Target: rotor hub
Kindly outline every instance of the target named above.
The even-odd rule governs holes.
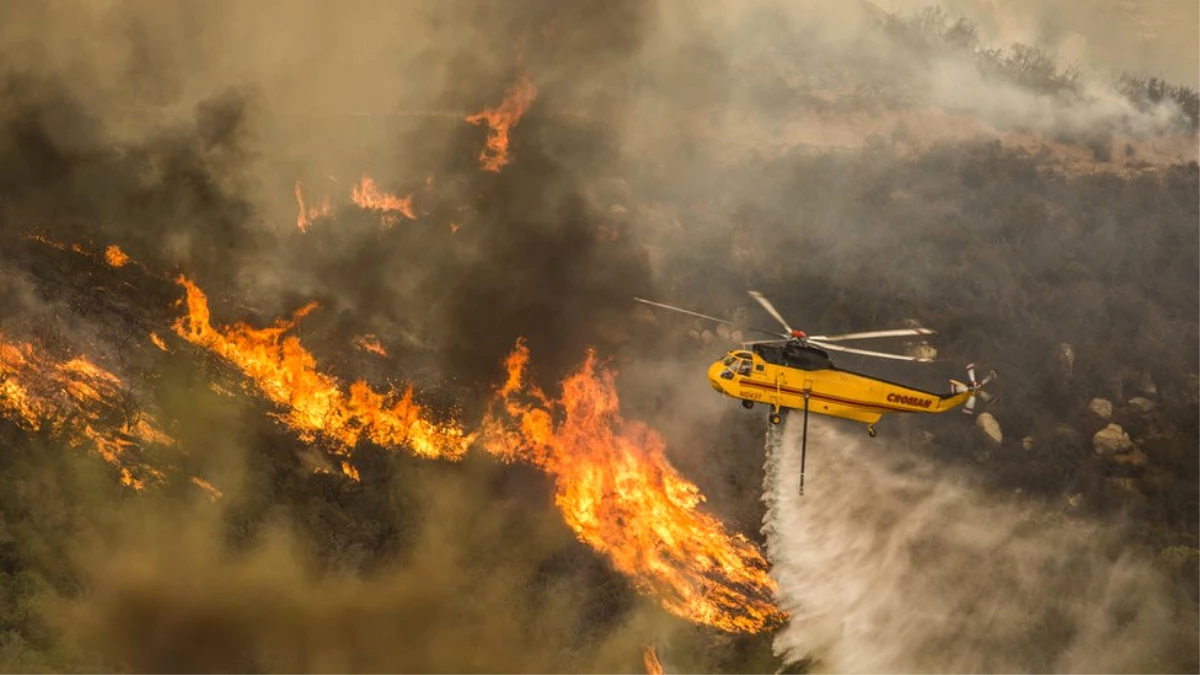
[[[803,340],[807,338],[807,334],[800,330],[793,330],[789,333],[791,337],[799,340]]]

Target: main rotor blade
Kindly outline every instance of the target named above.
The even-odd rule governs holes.
[[[732,321],[718,318],[706,315],[696,312],[665,304],[634,297],[633,299],[638,302],[649,305],[690,315],[712,321],[729,325],[735,325]]]
[[[636,297],[632,298],[638,302],[649,305],[677,312],[716,322],[733,326],[736,325],[733,321],[718,318],[673,306]],[[752,327],[745,327],[745,329],[761,333],[772,336],[781,336],[781,334],[773,331],[769,331]]]
[[[935,330],[924,328],[917,328],[915,329],[900,329],[833,335],[829,336],[810,336],[810,339],[832,342],[848,340],[863,339],[925,335],[935,334]]]
[[[760,293],[751,289],[748,293],[752,297],[774,318],[784,327],[789,337],[793,330],[771,303]]]
[[[891,359],[924,363],[932,362],[932,359],[867,350],[853,348],[814,341],[811,337],[808,343],[823,349]]]

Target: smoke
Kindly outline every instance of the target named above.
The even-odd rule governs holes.
[[[260,324],[316,299],[321,305],[300,327],[302,342],[338,377],[415,382],[419,396],[450,379],[459,405],[486,396],[518,334],[527,338],[543,385],[561,377],[593,345],[621,370],[623,410],[664,430],[674,462],[709,495],[708,508],[741,532],[756,525],[760,453],[742,454],[756,431],[726,412],[699,375],[724,342],[698,347],[680,323],[634,324],[630,296],[654,297],[719,315],[745,303],[743,288],[764,289],[797,324],[832,332],[919,319],[937,328],[947,362],[983,359],[1005,372],[1005,402],[995,409],[1007,436],[988,476],[1009,487],[1104,494],[1112,469],[1090,454],[1079,412],[1092,396],[1110,396],[1152,462],[1148,489],[1162,509],[1140,513],[1178,532],[1194,532],[1194,421],[1187,376],[1195,370],[1195,164],[1194,141],[1171,98],[1136,105],[1112,92],[1109,75],[1091,70],[1069,88],[1070,26],[1086,24],[1090,57],[1126,24],[1075,5],[1053,10],[988,3],[975,36],[951,17],[889,19],[870,6],[823,2],[395,2],[11,3],[0,9],[0,284],[0,321],[44,336],[66,331],[77,353],[126,355],[177,316],[178,288],[162,278],[182,271],[212,295],[216,324],[247,314]],[[135,509],[103,510],[119,527],[84,537],[69,578],[87,571],[89,594],[57,581],[59,630],[129,669],[441,670],[626,669],[608,658],[652,634],[621,582],[562,531],[539,478],[511,471],[455,482],[369,448],[355,449],[365,484],[347,489],[301,460],[321,451],[281,434],[262,409],[210,416],[197,403],[217,373],[176,343],[172,359],[147,346],[139,362],[192,466],[243,447],[259,480],[223,515],[235,536],[186,508],[148,522]],[[953,633],[1000,667],[1073,668],[1077,660],[1054,644],[996,656],[1015,637],[982,637],[991,619],[968,613],[970,627],[919,628],[920,655],[873,629],[852,641],[781,642],[790,658],[816,645],[835,664],[856,644],[885,667],[947,668],[929,645]],[[873,585],[913,606],[977,612],[967,591],[894,578],[867,563],[802,568],[829,577],[830,599],[784,598],[793,608],[822,603],[888,626],[903,613],[871,592],[842,606],[833,589]],[[1060,583],[1068,592],[1063,621],[1086,647],[1097,635],[1076,600],[1106,578],[1138,586],[1143,562],[1079,554],[1080,583],[1035,582],[1031,565],[1055,566],[1056,540],[1030,534],[1016,572],[995,572],[1011,588],[1030,593]],[[814,462],[807,504],[845,504],[822,492],[821,471],[854,467],[897,505],[957,505],[1012,525],[1019,512],[962,489],[892,471],[855,449],[838,468]],[[537,100],[511,133],[512,162],[496,174],[478,166],[487,131],[464,117],[497,104],[523,75],[538,87]],[[55,258],[9,243],[30,230],[97,248],[118,243],[141,267],[115,270],[74,257]],[[389,226],[347,202],[352,185],[366,173],[395,195],[411,197],[416,218]],[[1151,419],[1120,410],[1130,382],[1146,373],[1159,383],[1162,405]],[[927,422],[948,462],[983,451],[969,433],[942,421]],[[1121,64],[1186,71],[1168,43],[1143,40]],[[1113,664],[1143,663],[1116,650],[1155,621],[1153,588],[1127,635],[1095,651]],[[367,366],[345,355],[354,335],[376,334],[394,359]],[[329,196],[336,215],[296,230],[296,182],[312,203]],[[528,568],[550,568],[571,589],[534,602]],[[1011,43],[1048,41],[1058,57],[1022,70]],[[1069,340],[1079,355],[1072,378],[1052,368],[1052,348]],[[206,475],[228,492],[243,471],[220,460]],[[961,538],[956,559],[977,559],[992,535]],[[1046,525],[1082,552],[1083,525]],[[374,564],[331,574],[321,565],[338,556]],[[861,527],[866,544],[889,535],[882,515]],[[744,646],[726,649],[726,669],[749,668]],[[162,385],[159,372],[187,373],[187,386]],[[45,656],[61,643],[22,633]],[[1009,452],[1026,434],[1038,441],[1028,456]],[[554,544],[522,547],[533,530]],[[52,555],[11,569],[54,566]],[[928,562],[936,579],[963,579]],[[427,498],[438,507],[395,513]],[[511,633],[514,611],[531,632]],[[937,541],[931,524],[913,535]],[[1117,536],[1097,525],[1098,542]],[[493,515],[505,524],[472,526]]]
[[[795,415],[782,427],[768,429],[764,531],[782,606],[790,615],[790,622],[775,638],[775,652],[787,661],[810,660],[815,672],[1079,672],[1176,671],[1195,663],[1196,609],[1180,598],[1154,562],[1126,544],[1128,534],[1117,527],[1083,520],[1043,506],[985,492],[965,476],[928,463],[901,449],[849,438],[826,422],[811,419],[805,493],[799,496],[801,420]]]
[[[7,567],[27,571],[5,584],[2,618],[8,631],[0,648],[0,669],[17,671],[248,672],[565,672],[624,672],[638,667],[646,640],[672,640],[681,625],[613,580],[601,562],[585,553],[544,500],[493,496],[484,487],[498,479],[497,468],[483,461],[461,466],[418,465],[381,487],[383,496],[332,477],[312,478],[337,495],[338,505],[325,504],[296,492],[299,477],[268,470],[228,445],[204,461],[221,471],[225,496],[213,503],[202,493],[178,486],[129,500],[102,471],[46,439],[20,440],[3,424],[4,492],[0,500],[10,546],[1,554]],[[231,411],[203,412],[192,416],[222,422],[217,442],[238,442],[248,430]],[[406,542],[401,551],[387,545],[398,538]]]

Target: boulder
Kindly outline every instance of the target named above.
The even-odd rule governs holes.
[[[734,330],[731,334],[731,338],[733,342],[741,343],[746,340],[743,332],[739,330]]]
[[[701,333],[697,330],[693,329],[688,332],[688,334],[691,339],[699,341],[701,338]]]
[[[1130,493],[1136,494],[1138,491],[1135,480],[1127,477],[1110,477],[1105,481],[1110,485],[1120,490]]]
[[[731,337],[731,332],[727,324],[718,324],[716,328],[716,334],[721,340],[726,342],[730,341]]]
[[[909,351],[910,355],[920,358],[932,360],[936,358],[938,353],[938,350],[927,342],[922,342],[912,347]]]
[[[1148,462],[1148,456],[1140,449],[1135,446],[1131,452],[1124,454],[1115,455],[1111,458],[1116,463],[1137,468],[1144,467]]]
[[[1058,358],[1063,374],[1070,376],[1073,372],[1073,368],[1076,360],[1075,349],[1068,343],[1064,342],[1059,344],[1058,349]]]
[[[632,319],[637,322],[642,323],[646,323],[657,324],[657,318],[655,314],[648,306],[641,304],[637,304],[632,311]]]
[[[995,417],[989,413],[986,412],[979,415],[976,420],[977,425],[995,444],[1000,444],[1003,438],[1001,428]]]
[[[1138,412],[1144,414],[1148,413],[1155,408],[1155,402],[1143,397],[1134,397],[1128,401],[1129,405]]]
[[[706,345],[711,345],[716,338],[712,331],[706,329],[700,334],[700,338],[702,342]]]
[[[1113,411],[1113,405],[1111,401],[1101,398],[1094,398],[1089,404],[1089,409],[1101,418],[1107,420],[1111,418]]]
[[[1139,383],[1139,389],[1141,393],[1149,397],[1156,396],[1158,392],[1156,384],[1149,373],[1143,373]]]
[[[1119,425],[1111,423],[1093,435],[1093,449],[1096,455],[1105,456],[1127,452],[1133,448],[1133,444],[1129,436]]]

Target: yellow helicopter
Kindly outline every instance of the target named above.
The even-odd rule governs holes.
[[[802,454],[806,449],[808,412],[866,423],[869,437],[876,437],[875,424],[887,413],[942,413],[962,405],[967,415],[974,412],[977,396],[987,402],[993,397],[981,389],[996,378],[994,370],[981,381],[976,381],[974,364],[967,366],[968,383],[950,380],[951,390],[944,395],[835,367],[827,352],[833,351],[928,364],[932,359],[849,347],[830,343],[854,340],[932,335],[935,331],[925,328],[900,329],[833,335],[812,336],[792,328],[769,301],[758,291],[748,292],[785,329],[784,333],[755,329],[750,330],[778,337],[768,340],[747,342],[710,366],[708,376],[711,386],[720,393],[742,400],[742,405],[748,409],[760,402],[771,407],[770,423],[781,424],[783,409],[805,410]],[[634,298],[637,302],[729,325],[735,322],[640,298]],[[803,454],[801,487],[803,483]]]

